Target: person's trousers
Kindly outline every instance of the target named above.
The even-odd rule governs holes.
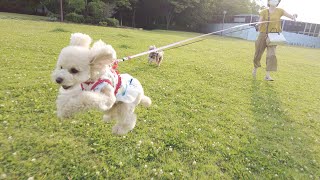
[[[255,53],[253,62],[255,68],[261,67],[261,63],[260,63],[262,55],[267,47],[266,64],[266,71],[277,71],[277,58],[275,52],[276,54],[276,46],[267,46],[266,41],[266,37],[267,37],[266,33],[260,33],[255,43]]]

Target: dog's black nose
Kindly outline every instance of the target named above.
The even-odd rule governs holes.
[[[63,82],[63,79],[59,77],[59,78],[56,79],[56,82],[59,84]]]

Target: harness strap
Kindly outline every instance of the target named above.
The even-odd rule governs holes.
[[[112,87],[112,84],[110,80],[106,79],[98,79],[98,81],[94,83],[94,84],[91,88],[90,90],[92,91],[100,84],[104,82],[105,82],[111,85]]]
[[[113,86],[111,81],[108,79],[98,79],[98,81],[94,83],[94,85],[89,89],[92,91],[94,91],[95,88],[102,83],[105,82],[111,85],[112,86]],[[121,86],[121,78],[119,74],[118,76],[118,82],[115,88],[114,94],[116,95]],[[85,89],[83,85],[83,83],[81,83],[81,88],[83,92]],[[93,84],[91,83],[86,83],[88,82],[84,83],[88,85]]]
[[[118,84],[116,86],[114,94],[115,92],[115,96],[117,94],[122,82],[120,75],[118,73]]]

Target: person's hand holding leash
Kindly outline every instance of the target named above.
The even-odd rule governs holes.
[[[291,15],[293,16],[293,20],[296,21],[296,18],[299,16],[296,14]]]

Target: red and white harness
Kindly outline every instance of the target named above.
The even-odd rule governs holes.
[[[93,82],[88,81],[83,83],[81,83],[81,89],[84,91],[88,91],[101,92],[102,89],[110,85],[115,89],[114,93],[116,97],[116,101],[118,101],[126,103],[133,103],[142,93],[143,95],[143,90],[142,86],[139,81],[128,74],[120,74],[113,68],[109,69],[107,69],[107,70],[97,81]]]
[[[117,83],[115,84],[113,84],[111,80],[109,78],[103,77],[105,78],[100,78],[96,81],[95,82],[89,81],[87,81],[83,83],[81,83],[81,87],[82,91],[101,91],[101,88],[95,89],[99,86],[102,86],[106,83],[111,85],[115,89],[114,94],[117,95],[118,91],[121,86],[122,80],[121,82],[121,78],[117,70],[116,71],[117,64],[115,64],[110,71],[114,77],[117,77]]]

